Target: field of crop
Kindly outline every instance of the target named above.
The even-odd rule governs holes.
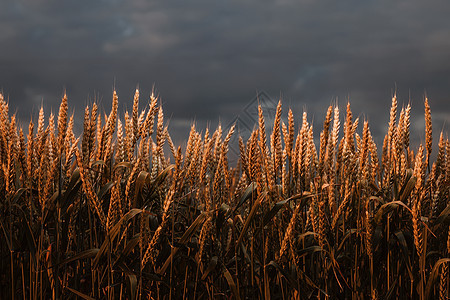
[[[132,112],[118,116],[118,96],[114,91],[111,112],[104,115],[95,103],[85,109],[83,134],[74,136],[74,118],[68,115],[68,99],[63,97],[57,116],[45,117],[42,108],[36,125],[30,120],[27,134],[17,123],[2,95],[0,95],[0,256],[1,299],[343,299],[449,299],[450,231],[450,143],[445,133],[441,132],[435,161],[431,161],[432,143],[431,110],[425,98],[425,143],[416,149],[409,148],[410,106],[403,107],[398,114],[397,98],[393,96],[388,130],[383,145],[375,145],[367,122],[353,118],[349,103],[343,115],[337,107],[329,106],[320,134],[320,145],[314,145],[312,127],[305,112],[297,125],[291,109],[287,114],[287,124],[283,123],[281,101],[277,107],[272,132],[267,132],[263,112],[259,106],[259,121],[248,140],[239,139],[240,157],[237,165],[229,166],[228,148],[235,127],[224,133],[220,126],[214,131],[199,132],[192,126],[184,151],[172,143],[158,99],[152,95],[144,110],[139,111],[139,90],[135,92]]]

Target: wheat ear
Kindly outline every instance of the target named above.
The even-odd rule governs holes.
[[[425,103],[424,101],[425,111],[425,132],[426,148],[427,166],[429,166],[430,157],[432,150],[432,128],[431,111],[427,97],[425,97]]]

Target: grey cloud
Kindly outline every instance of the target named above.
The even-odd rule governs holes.
[[[336,97],[343,106],[349,97],[356,116],[370,119],[373,133],[380,137],[384,133],[392,93],[395,85],[401,102],[413,104],[414,118],[418,120],[423,111],[423,95],[426,90],[433,110],[439,112],[436,123],[450,119],[448,82],[450,78],[450,3],[442,1],[423,2],[419,1],[346,1],[236,1],[215,3],[208,1],[103,1],[44,1],[3,2],[0,6],[0,87],[10,98],[10,107],[18,107],[24,119],[28,119],[31,109],[36,112],[43,98],[46,107],[57,108],[63,89],[67,88],[70,104],[81,114],[85,105],[95,97],[100,97],[105,108],[109,107],[114,82],[124,107],[130,107],[135,85],[139,84],[144,102],[154,83],[162,98],[166,115],[171,116],[171,124],[180,141],[187,120],[196,120],[200,127],[234,119],[260,89],[275,97],[283,96],[286,111],[289,104],[299,117],[305,108],[318,127],[328,106]]]

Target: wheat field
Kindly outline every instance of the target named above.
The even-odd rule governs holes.
[[[367,121],[354,119],[349,103],[344,113],[336,106],[329,106],[319,135],[320,145],[315,145],[313,128],[305,112],[298,120],[290,109],[284,119],[281,102],[277,106],[272,132],[267,132],[262,108],[258,106],[259,120],[247,141],[239,138],[240,157],[236,165],[230,165],[228,149],[235,127],[224,133],[220,125],[213,131],[199,132],[193,124],[184,149],[173,144],[159,99],[152,94],[140,112],[139,108],[140,96],[136,89],[132,111],[118,115],[118,95],[114,91],[110,114],[100,111],[95,103],[85,109],[82,135],[74,135],[74,117],[68,115],[68,97],[64,94],[57,115],[45,116],[42,107],[37,120],[30,120],[26,135],[0,93],[0,224],[0,285],[3,299],[399,299],[449,299],[450,231],[450,142],[446,133],[441,132],[438,145],[433,145],[431,111],[427,97],[424,102],[425,142],[416,149],[410,149],[410,104],[399,109],[395,94],[392,100],[388,129],[382,145],[375,144]]]

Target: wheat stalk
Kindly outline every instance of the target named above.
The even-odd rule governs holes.
[[[281,99],[277,105],[274,123],[272,131],[271,140],[271,146],[272,158],[273,170],[271,176],[270,183],[271,181],[270,189],[272,189],[275,183],[281,168],[282,162],[281,163],[282,157],[282,149],[280,131],[281,133],[281,118],[282,110]]]
[[[80,172],[80,176],[83,186],[84,191],[88,199],[92,209],[94,210],[98,217],[101,225],[104,226],[106,225],[106,218],[102,208],[101,203],[97,196],[95,192],[92,184],[90,180],[88,172],[83,165],[79,151],[76,148],[75,153],[77,162]]]
[[[425,103],[424,101],[425,111],[425,133],[426,149],[427,165],[429,165],[430,157],[432,149],[432,128],[431,111],[427,97],[425,97]]]
[[[319,160],[319,174],[322,174],[327,168],[326,161],[325,157],[326,155],[326,151],[328,147],[329,137],[329,131],[333,110],[331,104],[328,108],[326,116],[323,127],[323,130],[320,135],[320,139]]]
[[[422,193],[418,194],[412,208],[412,216],[413,228],[414,242],[418,256],[419,257],[421,257],[423,252],[423,247],[422,230],[420,222],[421,215],[422,197]]]

